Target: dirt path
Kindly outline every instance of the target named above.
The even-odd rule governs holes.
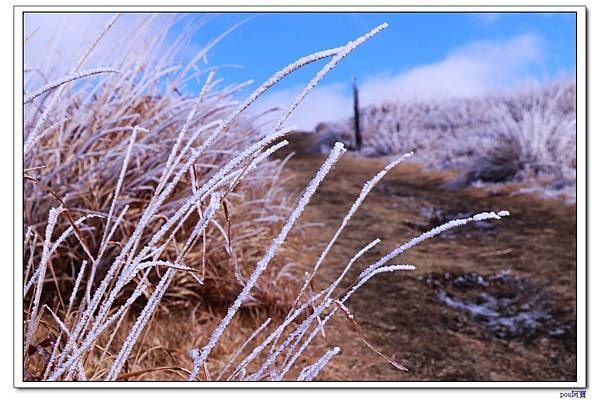
[[[453,176],[448,173],[423,173],[417,165],[405,164],[392,171],[370,195],[343,234],[320,270],[316,285],[321,287],[336,278],[349,259],[362,247],[376,238],[383,240],[355,266],[346,283],[350,285],[361,269],[397,246],[450,219],[485,211],[511,210],[511,217],[502,220],[462,227],[413,248],[393,262],[415,264],[417,271],[382,274],[369,281],[355,296],[348,306],[369,341],[382,352],[408,368],[408,372],[398,371],[364,345],[341,315],[335,320],[328,336],[321,340],[323,346],[340,345],[343,351],[319,377],[324,380],[493,381],[519,381],[576,380],[575,312],[576,258],[576,215],[574,206],[566,206],[557,201],[543,201],[527,195],[515,195],[507,188],[495,191],[471,188],[454,191],[441,191],[436,187]],[[308,229],[310,242],[316,244],[308,249],[316,259],[365,182],[382,168],[383,161],[359,159],[347,153],[320,188],[300,222],[320,222],[323,226]],[[320,155],[300,154],[291,159],[287,167],[292,173],[287,185],[291,191],[300,191],[318,169],[324,157]]]

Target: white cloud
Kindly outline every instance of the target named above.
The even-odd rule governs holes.
[[[504,90],[531,81],[532,77],[528,73],[529,67],[543,61],[542,40],[536,35],[524,34],[505,41],[484,41],[474,42],[453,50],[439,62],[418,66],[396,74],[384,74],[365,78],[360,85],[360,95],[361,105],[376,104],[387,101],[398,101],[423,100],[458,97],[471,97]],[[313,129],[318,122],[338,120],[352,114],[351,99],[346,93],[345,84],[335,83],[319,87],[305,101],[289,122],[303,129]],[[295,92],[288,90],[280,90],[267,95],[256,105],[255,110],[265,110],[274,106],[285,107],[291,100]]]
[[[296,125],[301,129],[313,129],[319,122],[328,121],[334,121],[349,116],[352,111],[352,99],[344,94],[344,84],[335,83],[330,85],[317,86],[304,100],[290,117],[286,124],[288,126]],[[268,114],[260,120],[271,120],[278,119],[302,90],[303,86],[298,86],[294,88],[276,91],[267,94],[254,105],[249,112],[259,113],[277,107],[282,109]]]
[[[394,76],[371,77],[366,80],[362,89],[367,103],[374,103],[382,101],[399,99],[404,100],[410,99],[423,100],[441,97],[463,97],[478,96],[519,84],[529,79],[527,72],[528,67],[540,61],[542,56],[540,39],[533,35],[522,35],[504,42],[475,42],[455,50],[440,62],[419,66]]]

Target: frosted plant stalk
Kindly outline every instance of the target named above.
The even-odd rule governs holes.
[[[414,270],[416,266],[412,265],[405,265],[393,265],[380,267],[373,270],[360,279],[358,283],[352,287],[352,289],[342,298],[341,303],[343,304],[361,287],[369,280],[374,276],[380,273],[388,272],[392,272],[400,270],[407,271]]]
[[[43,113],[36,123],[36,124],[32,131],[28,136],[24,144],[23,153],[25,156],[33,145],[38,141],[40,137],[39,133],[61,95],[66,85],[60,85],[57,89]],[[104,36],[116,21],[121,14],[116,14],[107,23],[100,34],[88,49],[84,53],[71,71],[71,74],[75,74],[83,64],[89,55],[98,43]]]
[[[169,269],[163,276],[150,299],[138,317],[128,336],[127,336],[120,351],[117,355],[104,381],[113,381],[117,379],[119,373],[133,348],[133,347],[147,322],[167,289],[175,273],[174,269]]]
[[[137,265],[133,273],[135,274],[138,271],[142,270],[146,268],[157,267],[166,267],[172,269],[184,271],[196,271],[195,269],[188,267],[184,265],[163,260],[153,261],[143,262]]]
[[[453,220],[439,226],[417,237],[412,239],[408,242],[397,248],[367,268],[360,274],[359,279],[361,279],[369,274],[376,269],[382,266],[390,260],[407,250],[424,241],[456,227],[468,224],[468,223],[492,219],[500,219],[511,214],[507,211],[501,211],[497,213],[493,212],[486,212],[477,214],[470,218]]]
[[[340,225],[321,254],[312,271],[308,278],[305,280],[303,285],[299,291],[294,303],[296,305],[300,298],[309,285],[311,280],[313,279],[317,271],[340,235],[362,203],[373,188],[389,171],[407,158],[413,155],[408,153],[386,165],[382,171],[381,171],[363,185],[361,192],[344,217]],[[377,244],[373,242],[354,256],[338,279],[338,282],[334,283],[330,289],[333,291],[345,275],[352,264],[361,256],[373,246]],[[331,292],[325,296],[327,297],[332,293]]]
[[[74,351],[72,355],[68,358],[66,362],[61,364],[56,367],[52,374],[48,379],[48,381],[56,381],[66,370],[69,374],[71,372],[71,368],[83,355],[97,338],[101,334],[137,299],[147,287],[146,283],[141,283],[130,297],[126,300],[125,304],[121,306],[119,310],[114,314],[92,335],[88,335],[79,348],[76,348],[74,343],[72,347]],[[67,354],[64,351],[63,354]]]
[[[214,71],[211,71],[208,76],[205,83],[192,107],[184,124],[178,135],[176,140],[169,155],[163,171],[163,175],[160,179],[156,189],[156,193],[160,192],[164,186],[171,170],[171,166],[175,158],[177,152],[186,133],[190,126],[199,106],[203,99],[206,92],[207,92],[214,75]]]
[[[305,87],[302,91],[294,100],[283,115],[274,126],[273,131],[279,130],[292,113],[296,110],[299,105],[304,99],[333,68],[344,58],[359,46],[384,29],[388,27],[388,23],[384,23],[371,30],[371,31],[353,41],[351,41],[340,49],[332,58],[315,76]],[[245,170],[242,173],[243,176]]]
[[[262,378],[263,374],[274,364],[281,353],[283,351],[289,346],[294,339],[300,340],[312,323],[323,311],[323,310],[331,305],[332,301],[331,299],[325,299],[320,306],[315,309],[311,315],[302,322],[299,327],[295,329],[279,347],[276,351],[269,355],[258,371],[245,380],[254,381]]]
[[[330,286],[327,290],[326,295],[325,293],[325,298],[328,298],[339,285],[350,269],[353,264],[368,251],[376,245],[382,241],[378,238],[373,241],[364,247],[352,257],[352,258],[348,263],[343,271],[339,276]]]
[[[364,35],[350,42],[341,48],[333,57],[317,74],[306,86],[302,92],[298,95],[292,104],[276,124],[274,128],[276,130],[281,128],[284,123],[310,91],[322,80],[325,75],[335,67],[338,63],[355,49],[369,39],[388,27],[388,23],[383,23]]]
[[[306,348],[312,341],[319,331],[323,330],[324,327],[337,311],[335,307],[319,324],[318,326],[314,328],[307,338],[296,352],[284,361],[284,366],[281,371],[277,376],[276,380],[282,380],[300,355],[301,355]],[[411,265],[400,265],[396,266],[383,267],[373,272],[358,284],[353,287],[352,289],[344,298],[340,303],[343,306],[346,301],[367,281],[376,274],[383,272],[391,272],[399,270],[413,270],[415,267]]]
[[[290,215],[286,223],[278,235],[275,239],[265,255],[258,263],[243,289],[233,304],[228,310],[226,315],[212,334],[207,344],[203,349],[201,354],[194,364],[194,367],[190,375],[189,380],[195,380],[202,364],[206,359],[216,344],[225,329],[241,305],[248,298],[250,291],[266,268],[278,249],[286,238],[293,225],[299,217],[318,187],[329,171],[345,150],[341,143],[336,143],[332,151],[315,176],[308,185],[302,197],[295,208]]]
[[[62,332],[59,332],[59,333],[53,345],[53,349],[50,358],[46,367],[44,371],[43,380],[46,380],[55,361],[58,354],[58,350],[62,337]]]
[[[199,151],[192,155],[191,160],[187,163],[191,166],[202,151],[206,148],[223,132],[232,124],[235,119],[265,92],[286,76],[303,66],[324,58],[330,57],[338,53],[343,47],[336,48],[322,51],[301,58],[285,67],[281,70],[277,72],[266,81],[258,88],[234,111],[226,118],[223,122],[205,141]],[[178,182],[177,176],[172,182],[172,186]],[[274,129],[276,132],[278,129]]]
[[[230,358],[217,377],[216,380],[220,380],[223,375],[229,368],[232,364],[235,359],[239,356],[251,341],[263,330],[270,324],[272,318],[269,318],[255,330],[235,352]]]
[[[36,98],[53,89],[66,83],[70,82],[86,77],[99,74],[106,73],[120,73],[120,71],[116,69],[112,68],[101,67],[99,68],[95,68],[79,72],[80,73],[69,74],[62,77],[43,86],[29,95],[25,96],[23,103],[26,104],[32,101]]]
[[[111,346],[116,335],[120,330],[121,325],[125,318],[127,310],[123,310],[125,311],[117,316],[118,315],[114,315],[115,319],[118,318],[118,321],[113,329],[111,334],[106,345],[105,346],[99,359],[100,360],[96,366],[91,379],[94,379],[98,370],[102,364],[102,362],[106,356],[108,350]],[[113,318],[114,317],[110,317],[109,320]]]
[[[310,303],[306,302],[296,309],[293,314],[286,318],[283,323],[278,326],[259,346],[255,347],[249,355],[239,364],[231,375],[226,379],[229,381],[231,380],[242,370],[260,354],[275,338],[280,336],[287,326],[291,323],[308,307]]]
[[[209,129],[222,125],[223,120],[216,120],[203,125],[196,130],[190,137],[186,144],[182,150],[175,158],[170,167],[168,172],[166,172],[166,177],[170,176],[173,172],[176,167],[180,163],[182,159],[189,151],[193,143],[198,137],[202,133]]]
[[[326,352],[316,363],[309,366],[302,370],[297,379],[297,381],[310,381],[314,380],[322,369],[330,360],[333,356],[337,355],[340,351],[340,347],[334,347],[333,349]]]
[[[376,245],[382,240],[376,239],[364,247],[355,254],[347,264],[345,268],[336,280],[324,291],[324,299],[328,299],[339,284],[343,279],[354,263],[368,251]],[[297,342],[288,352],[288,354],[284,360],[283,364],[287,365],[297,344]],[[319,326],[323,328],[325,324],[319,320]],[[271,349],[272,353],[275,349],[275,343]],[[285,366],[282,373],[285,374],[286,370]],[[314,298],[314,296],[310,301],[311,305]],[[300,352],[303,350],[301,348]]]
[[[33,265],[38,236],[37,234],[32,234],[31,237],[32,237],[31,242],[29,245],[30,252],[29,253],[29,258],[25,269],[23,281],[26,282],[29,278],[30,273]],[[23,297],[27,294],[28,289],[25,287]],[[33,230],[30,226],[28,229],[28,233],[33,232]],[[24,249],[26,248],[27,244],[24,244]]]
[[[249,147],[239,155],[230,161],[223,167],[206,183],[182,205],[174,215],[168,219],[154,235],[146,246],[136,258],[139,261],[148,254],[151,248],[157,244],[170,228],[195,206],[197,202],[201,200],[232,170],[244,160],[266,145],[295,129],[293,127],[278,131],[268,135],[258,142]],[[165,200],[167,194],[173,190],[174,186],[174,182],[178,181],[183,174],[192,166],[188,161],[185,166],[181,168],[175,180],[171,182],[161,194],[158,200],[151,205],[146,211],[145,215],[141,217],[140,223],[123,249],[122,254],[131,249],[141,233],[142,229],[157,210],[159,205]]]
[[[133,347],[137,339],[157,305],[167,289],[175,273],[175,269],[169,269],[162,278],[148,302],[125,341],[121,350],[111,367],[110,371],[105,380],[115,380]],[[221,196],[217,193],[211,200],[211,202],[205,213],[201,222],[197,228],[198,232],[202,232],[206,227],[211,219],[212,219],[220,204],[218,200]]]
[[[228,192],[232,190],[236,181],[240,181],[244,179],[250,171],[254,169],[262,162],[274,153],[280,149],[288,145],[290,141],[284,140],[270,147],[263,152],[250,163],[249,167],[245,170],[239,175],[238,174],[239,171],[235,171],[225,178],[223,180],[219,185],[219,186],[230,180],[236,178],[237,180],[231,183],[229,187]]]
[[[206,221],[204,217],[201,217],[200,221],[195,226],[183,247],[183,249],[177,259],[182,259],[187,253],[195,244],[200,234],[204,233],[206,225],[209,221]],[[222,198],[221,192],[213,192],[208,207],[209,210],[214,210],[219,209]],[[182,220],[186,220],[183,217]],[[216,222],[211,220],[210,222]],[[171,237],[175,237],[172,234]]]
[[[177,221],[206,193],[226,174],[243,160],[268,143],[287,133],[287,130],[282,130],[266,137],[249,148],[237,157],[232,160],[205,184],[200,191],[191,197],[168,221],[164,223],[137,257],[133,261],[131,256],[108,298],[103,304],[92,327],[92,331],[98,327],[114,301],[121,288],[131,272],[131,263],[135,264],[140,262],[146,256],[173,225]],[[77,336],[100,303],[101,298],[118,267],[123,261],[126,255],[138,241],[142,231],[172,188],[167,187],[160,196],[158,200],[150,205],[141,218],[135,230],[108,271],[94,295],[76,329],[75,334]],[[66,349],[70,349],[71,343],[68,343]],[[185,172],[182,167],[181,173]]]
[[[51,241],[51,237],[59,215],[64,210],[61,208],[52,208],[49,212],[48,220],[45,233],[45,240],[41,259],[38,267],[39,273],[33,301],[33,306],[30,314],[28,327],[24,347],[24,354],[27,354],[30,345],[37,325],[37,316],[41,294],[45,277],[45,273],[49,257],[49,253]]]
[[[199,151],[192,155],[191,160],[187,163],[191,165],[203,150],[209,146],[216,138],[230,126],[235,119],[265,92],[286,76],[290,74],[303,66],[324,58],[330,57],[338,53],[343,47],[336,48],[322,51],[301,58],[285,67],[281,70],[277,72],[252,93],[242,104],[226,118],[223,122],[205,141]],[[179,180],[174,179],[173,184]],[[277,127],[274,131],[278,131]]]
[[[141,259],[151,251],[158,240],[155,243],[151,241],[149,245],[145,247],[145,251],[134,260],[131,267],[125,268],[117,280],[114,288],[110,293],[108,298],[104,303],[97,317],[92,330],[101,322],[103,317],[106,313],[114,301],[121,288],[130,280],[141,261]],[[220,205],[219,201],[220,197],[220,193],[216,193],[211,197],[211,201],[203,217],[195,229],[196,234],[202,233],[214,215]]]
[[[165,222],[152,238],[148,246],[152,246],[158,242],[170,227],[176,222],[192,207],[207,194],[232,170],[244,160],[263,147],[273,141],[296,129],[295,127],[290,127],[270,134],[258,142],[248,148],[239,155],[230,161],[223,167],[206,183],[193,195],[185,203],[167,222]],[[191,168],[193,162],[205,147],[206,141],[199,149],[195,150],[192,156],[180,170],[177,175],[162,192],[157,200],[152,203],[141,218],[137,228],[123,250],[129,251],[134,244],[137,238],[148,221],[156,212],[158,208],[166,199],[182,176]],[[144,255],[144,249],[141,254]]]
[[[47,256],[49,258],[55,253],[59,246],[68,236],[74,232],[73,227],[69,226],[53,244],[48,253]],[[39,275],[41,270],[38,268],[29,280],[24,287],[24,292],[23,296],[25,296]],[[102,218],[102,216],[94,214],[89,214],[82,217],[75,221],[75,225],[79,227],[83,221],[89,218],[95,217]]]
[[[72,336],[69,330],[64,323],[54,312],[51,308],[46,305],[43,306],[48,310],[55,321],[58,324],[61,329],[61,331],[65,333],[67,337],[68,337]],[[79,376],[79,380],[82,381],[86,381],[87,379],[85,375],[83,364],[79,360],[77,364],[77,369]]]
[[[116,205],[122,186],[129,161],[131,154],[132,149],[135,142],[138,130],[146,132],[149,131],[138,126],[132,128],[132,132],[128,146],[125,155],[121,170],[120,171],[116,186],[111,204],[108,215],[106,225],[103,236],[101,242],[103,244],[105,243],[109,230],[110,224]]]
[[[332,237],[313,268],[310,278],[306,281],[300,290],[296,301],[306,289],[322,263],[337,240],[342,232],[373,188],[389,171],[407,158],[413,155],[412,153],[408,153],[393,161],[385,166],[384,169],[377,174],[371,179],[365,183],[359,195],[346,214],[337,230]]]
[[[290,64],[276,73],[251,94],[234,112],[230,114],[224,122],[206,139],[201,148],[194,152],[184,167],[180,168],[180,173],[175,177],[159,197],[156,201],[152,201],[151,205],[140,219],[139,228],[144,219],[153,216],[156,210],[173,189],[185,171],[189,169],[201,152],[211,144],[217,136],[230,126],[234,119],[248,107],[261,95],[285,76],[293,72],[303,66],[321,59],[332,56],[344,48],[342,46],[337,48],[323,51],[301,58],[295,62]],[[133,244],[137,242],[137,237],[141,233],[136,230],[125,247],[128,251]]]
[[[107,237],[105,239],[101,244],[101,247],[98,255],[95,261],[92,266],[86,287],[86,291],[85,300],[86,307],[90,304],[91,294],[91,290],[92,286],[95,276],[97,267],[100,260],[101,260],[105,250],[106,250],[108,243],[112,238],[116,231],[118,227],[121,223],[129,208],[126,204],[123,209],[117,218]]]
[[[70,225],[53,244],[48,256],[50,256],[56,252],[58,248],[64,241],[68,237],[75,232],[72,225]],[[104,216],[97,214],[88,214],[82,217],[81,217],[74,221],[76,227],[80,228],[83,222],[91,218],[99,218],[103,220]]]
[[[66,315],[68,316],[69,315],[71,310],[74,303],[75,297],[79,288],[80,285],[87,266],[87,260],[84,260],[81,266],[74,285],[71,295],[69,299],[68,307]]]

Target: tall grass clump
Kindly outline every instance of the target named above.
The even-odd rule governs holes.
[[[567,186],[574,188],[576,165],[576,129],[575,84],[567,81],[555,83],[546,87],[534,86],[512,94],[494,103],[491,112],[488,136],[483,138],[484,150],[471,167],[476,177],[491,170],[498,169],[520,181],[540,179],[551,189],[559,190]]]
[[[24,219],[26,226],[42,227],[52,207],[64,201],[67,218],[59,218],[61,230],[74,225],[70,219],[85,218],[74,226],[82,226],[60,243],[60,251],[53,255],[61,270],[73,277],[80,261],[77,254],[82,245],[89,262],[101,255],[91,269],[86,280],[86,296],[100,273],[109,267],[110,259],[133,232],[152,199],[162,194],[162,199],[147,222],[148,227],[165,223],[165,217],[184,206],[190,191],[198,191],[219,167],[224,166],[232,155],[242,151],[262,138],[248,119],[240,115],[218,134],[213,133],[240,104],[231,96],[244,85],[233,85],[217,88],[220,82],[210,70],[196,70],[192,73],[181,73],[190,67],[175,65],[176,58],[187,42],[183,38],[164,51],[168,27],[158,28],[152,19],[141,23],[131,41],[136,44],[123,50],[125,58],[105,61],[111,67],[91,68],[84,71],[100,71],[99,80],[86,81],[88,74],[72,72],[65,77],[78,76],[70,87],[66,78],[57,79],[58,84],[47,84],[44,95],[27,94],[25,108],[25,158],[26,170]],[[282,162],[266,159],[256,165],[222,202],[229,214],[218,213],[200,237],[198,246],[189,246],[183,257],[185,262],[200,261],[197,273],[176,278],[180,292],[166,295],[176,297],[184,293],[214,304],[229,302],[259,255],[253,249],[267,243],[287,212],[291,202],[277,183],[280,178]],[[292,278],[281,258],[281,270],[260,285],[255,301],[279,308],[285,300],[285,281]],[[179,242],[190,235],[208,203],[205,199],[193,213],[189,212],[173,240],[164,251],[178,251]],[[199,79],[201,91],[194,96],[179,95],[187,83]],[[152,229],[140,230],[140,241],[148,240],[153,234]],[[205,145],[194,160],[189,159],[192,151]],[[157,36],[151,43],[143,39],[151,32]],[[199,280],[205,282],[199,294],[196,289]],[[168,180],[174,176],[171,187],[167,189]],[[279,280],[282,285],[270,286]]]
[[[190,380],[313,380],[342,349],[334,347],[315,355],[308,364],[301,357],[339,309],[349,316],[347,300],[376,274],[415,269],[410,265],[394,265],[390,261],[411,247],[450,228],[485,219],[500,219],[508,212],[486,213],[447,223],[399,247],[364,270],[357,281],[344,291],[338,286],[359,258],[380,242],[375,240],[356,253],[339,277],[320,292],[313,289],[312,280],[339,235],[374,185],[403,158],[394,161],[366,184],[316,263],[301,257],[302,247],[288,236],[306,206],[346,148],[338,142],[296,202],[282,190],[283,164],[269,156],[288,143],[282,138],[294,129],[285,125],[286,119],[327,73],[349,53],[388,26],[380,26],[345,45],[302,57],[274,74],[241,103],[232,98],[240,85],[220,87],[214,70],[202,71],[195,64],[206,48],[186,66],[176,65],[175,58],[191,33],[165,48],[168,26],[156,31],[155,16],[143,21],[118,60],[99,66],[85,65],[95,47],[118,20],[118,14],[110,19],[101,33],[67,73],[25,92],[24,160],[23,347],[24,380],[70,381],[163,379]],[[305,65],[328,58],[327,62],[266,134],[259,133],[243,113],[255,100],[284,77]],[[181,94],[187,81],[202,78],[201,90],[193,97]],[[151,33],[153,41],[141,40]]]

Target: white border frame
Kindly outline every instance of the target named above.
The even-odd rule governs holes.
[[[101,6],[39,5],[15,5],[13,9],[14,69],[14,133],[14,173],[13,182],[14,188],[13,285],[13,330],[14,347],[13,358],[13,387],[26,388],[428,388],[560,388],[567,389],[587,387],[587,268],[587,206],[587,110],[586,106],[587,74],[587,31],[585,6],[529,6],[501,5],[479,6],[425,5],[421,6],[357,5],[348,6],[322,5],[317,2],[308,5],[279,5],[275,3],[258,5],[238,5],[225,0],[211,5],[196,6],[184,5],[122,6],[112,2]],[[101,12],[139,12],[143,11],[166,12],[216,12],[220,11],[235,12],[306,12],[310,11],[325,12],[415,12],[419,11],[438,12],[527,12],[575,12],[577,16],[576,36],[577,40],[576,74],[577,108],[577,158],[579,167],[577,173],[577,380],[573,382],[444,382],[363,382],[354,381],[324,382],[152,382],[25,382],[22,378],[23,339],[22,334],[22,297],[17,289],[23,287],[22,274],[16,272],[22,270],[23,244],[19,238],[23,237],[22,214],[23,210],[22,165],[22,117],[23,111],[22,78],[22,12],[44,12],[42,11]]]

